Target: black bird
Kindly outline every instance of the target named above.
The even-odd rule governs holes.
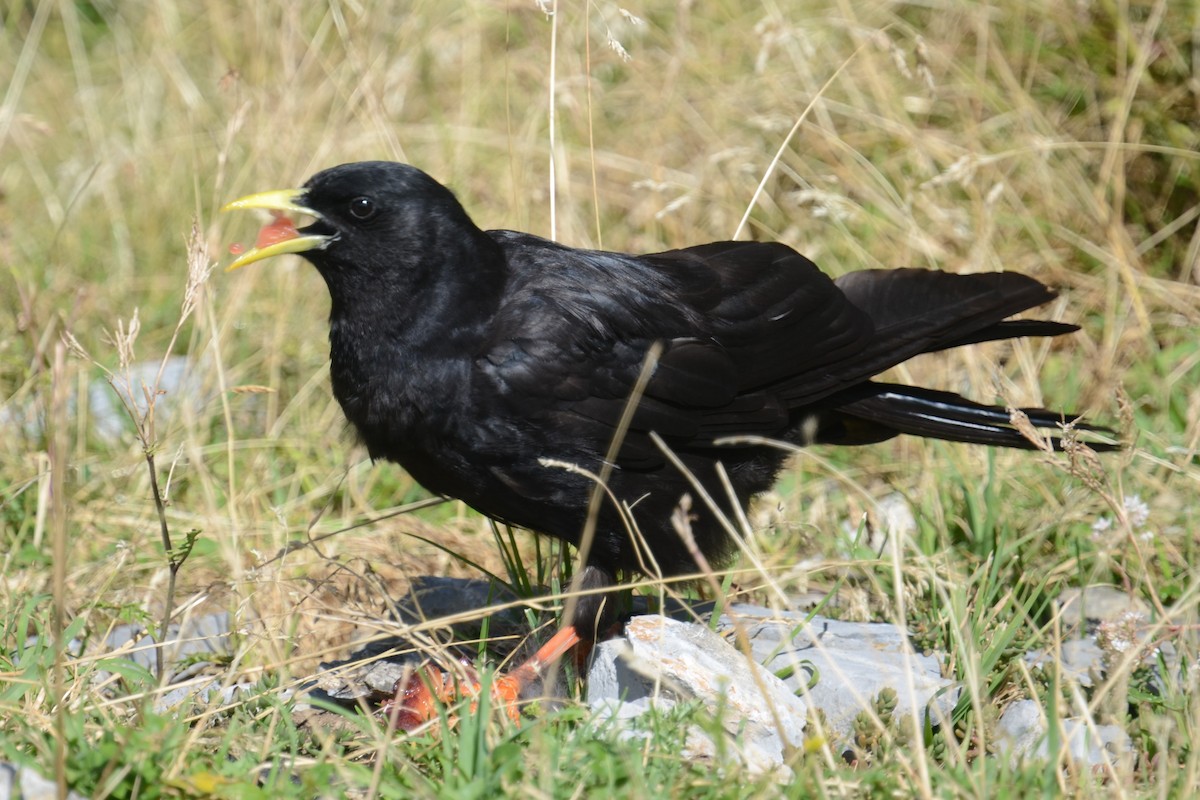
[[[863,270],[833,280],[788,245],[764,242],[716,242],[643,256],[573,248],[522,232],[478,229],[449,189],[414,167],[387,161],[344,164],[316,174],[302,188],[251,195],[225,207],[270,209],[278,214],[254,248],[236,259],[230,269],[281,253],[298,252],[318,269],[332,297],[330,336],[333,392],[373,458],[396,461],[430,492],[457,498],[491,518],[579,544],[593,491],[615,437],[622,433],[596,519],[595,538],[585,555],[585,586],[602,587],[631,572],[692,574],[698,566],[669,519],[685,495],[690,495],[694,543],[710,564],[720,564],[731,546],[724,527],[696,487],[702,486],[724,514],[771,486],[786,457],[784,450],[756,443],[720,444],[727,437],[764,437],[797,444],[868,444],[904,434],[1015,448],[1032,448],[1001,408],[981,405],[951,393],[870,380],[873,376],[916,355],[989,340],[1066,334],[1078,328],[1058,322],[1006,318],[1050,301],[1056,293],[1030,277],[1014,273],[953,274],[921,269]],[[581,605],[575,618],[580,636],[593,639],[601,609],[595,600]],[[1075,422],[1075,415],[1025,408],[1032,424],[1046,429]],[[659,351],[623,429],[622,418],[652,347]],[[285,213],[312,216],[313,223],[296,231]]]

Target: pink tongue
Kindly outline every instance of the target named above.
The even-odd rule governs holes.
[[[276,213],[272,222],[261,229],[256,240],[255,247],[259,249],[281,242],[296,238],[298,233],[292,220],[282,213]]]
[[[254,248],[259,249],[298,237],[298,233],[292,221],[287,216],[280,212],[273,212],[274,218],[272,222],[261,229],[257,236]],[[245,246],[240,243],[234,243],[229,246],[229,253],[237,257],[245,252]]]

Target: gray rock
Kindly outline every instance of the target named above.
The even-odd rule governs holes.
[[[876,504],[876,510],[880,524],[890,538],[898,537],[906,539],[916,534],[918,527],[911,505],[906,497],[898,492],[894,492],[878,500]]]
[[[1013,703],[1005,710],[998,724],[996,734],[999,752],[1009,757],[1014,764],[1030,760],[1045,761],[1058,758],[1058,750],[1064,747],[1070,759],[1078,764],[1093,766],[1111,763],[1133,749],[1125,730],[1113,724],[1094,725],[1076,718],[1061,719],[1059,747],[1052,754],[1048,733],[1048,725],[1040,706],[1032,700],[1022,700]]]
[[[172,669],[186,658],[190,664],[179,672],[172,675],[173,680],[189,677],[196,673],[196,664],[211,663],[196,658],[203,655],[224,655],[231,652],[232,644],[230,640],[231,618],[228,612],[223,611],[186,619],[182,626],[175,624],[168,627],[167,645],[163,663]],[[151,673],[156,671],[156,637],[143,626],[134,623],[116,627],[105,640],[106,648],[130,659]]]
[[[806,623],[804,613],[784,611],[776,612],[753,606],[735,605],[719,620],[719,629],[725,633],[740,624],[750,641],[753,658],[774,673],[782,674],[791,691],[801,693],[813,706],[821,710],[829,729],[825,735],[845,744],[852,736],[854,720],[862,711],[873,712],[875,700],[884,689],[894,689],[898,699],[892,716],[897,721],[910,714],[929,715],[935,727],[948,719],[960,692],[954,682],[942,676],[939,658],[914,652],[904,631],[892,624],[845,622],[818,616]]]
[[[905,540],[914,535],[917,529],[917,523],[910,504],[903,494],[894,492],[878,500],[870,511],[864,524],[859,520],[846,520],[842,526],[842,531],[845,536],[845,544],[854,543],[856,547],[865,548],[876,553],[883,552],[889,540]],[[843,555],[848,558],[857,557],[852,548],[842,546]]]
[[[1025,654],[1024,661],[1032,669],[1043,670],[1057,667],[1064,678],[1086,688],[1091,688],[1103,677],[1105,672],[1103,652],[1093,637],[1063,640],[1055,654],[1043,649],[1031,651]]]
[[[21,649],[12,652],[11,657],[14,663],[19,665],[24,651],[37,647],[41,640],[38,635],[33,635],[26,638]],[[80,639],[74,638],[66,643],[64,649],[67,654],[78,658],[83,653],[83,643]]]
[[[1047,727],[1040,706],[1032,700],[1019,700],[1009,705],[1002,714],[996,729],[996,735],[999,751],[1010,756],[1016,763],[1022,757],[1034,751],[1040,742],[1044,748],[1044,740]]]
[[[314,680],[314,685],[304,691],[308,695],[345,705],[356,704],[360,701],[368,703],[379,702],[389,699],[394,695],[396,683],[420,663],[421,658],[413,656],[398,656],[365,663],[357,662],[352,658],[344,662],[324,665]]]
[[[1092,633],[1101,621],[1116,619],[1126,612],[1137,612],[1150,619],[1150,607],[1140,598],[1116,587],[1108,585],[1094,585],[1081,588],[1069,588],[1063,591],[1055,601],[1065,627],[1071,631],[1086,630]]]
[[[642,616],[631,619],[621,637],[598,644],[588,678],[587,701],[602,719],[630,720],[654,708],[664,710],[684,702],[699,701],[728,734],[728,741],[718,745],[708,733],[693,725],[688,732],[685,757],[710,757],[726,748],[739,754],[744,763],[755,772],[779,769],[792,749],[802,745],[807,706],[777,677],[751,663],[727,641],[702,625],[684,623],[659,616]]]
[[[1062,677],[1087,689],[1093,689],[1108,677],[1109,669],[1105,652],[1095,636],[1063,640],[1055,652],[1042,649],[1026,652],[1024,662],[1032,669],[1046,670],[1057,669]],[[1136,632],[1126,645],[1127,651],[1113,654],[1122,670],[1148,665],[1152,671],[1146,687],[1162,695],[1171,677],[1181,678],[1179,652],[1171,642],[1165,640],[1153,645],[1151,639],[1154,634],[1149,629]]]
[[[151,387],[158,376],[161,361],[143,361],[130,365],[129,378],[132,386],[125,386],[125,375],[120,375],[113,386],[104,378],[94,380],[89,384],[87,405],[92,427],[100,438],[112,443],[131,433],[133,425],[117,391],[140,413],[145,414],[147,407],[146,393],[142,386]],[[203,387],[198,373],[186,357],[173,355],[167,359],[155,398],[156,425],[163,431],[185,398],[195,398]],[[43,435],[45,428],[44,400],[35,394],[24,405],[9,404],[0,409],[0,426],[20,431],[28,438],[35,439]],[[68,414],[73,418],[78,411],[75,395],[68,396]]]
[[[189,702],[211,703],[219,699],[223,703],[231,703],[238,695],[253,691],[253,683],[240,683],[227,686],[218,677],[207,680],[193,680],[216,665],[217,658],[229,655],[232,651],[230,613],[222,611],[188,618],[181,624],[170,625],[168,636],[168,645],[164,657],[169,683],[179,684],[156,699],[155,709],[161,712],[174,710]],[[153,675],[156,670],[156,637],[141,624],[126,624],[114,628],[104,640],[103,651],[107,654],[126,658]],[[93,684],[105,684],[113,676],[111,671],[99,670],[93,675]],[[68,653],[79,656],[83,651],[83,643],[73,639],[67,646]],[[35,644],[38,637],[31,637],[25,647]]]
[[[202,656],[224,656],[233,652],[230,636],[232,619],[229,613],[223,611],[184,619],[182,624],[169,626],[164,663],[171,683],[179,684],[155,699],[155,710],[161,712],[173,711],[193,702],[205,704],[218,700],[229,704],[238,694],[251,692],[254,684],[244,683],[225,686],[221,679],[191,680],[214,667],[215,659],[207,659]],[[104,641],[107,651],[127,658],[153,675],[156,671],[156,637],[142,625],[129,624],[116,627]],[[95,676],[96,683],[107,680],[111,673],[100,671]]]
[[[130,386],[126,386],[122,375],[111,387],[106,379],[95,380],[89,385],[88,402],[94,428],[99,436],[110,441],[116,441],[132,429],[132,424],[122,402],[114,393],[114,388],[140,413],[146,413],[147,401],[142,385],[153,386],[162,365],[159,361],[146,361],[132,364],[129,369]],[[184,398],[197,393],[201,388],[199,379],[191,369],[189,360],[182,356],[172,356],[166,360],[158,386],[159,393],[155,398],[155,421],[161,430],[166,426]]]
[[[157,713],[166,713],[196,704],[206,705],[213,704],[227,705],[242,697],[252,694],[254,690],[254,684],[243,682],[225,686],[221,680],[215,678],[205,681],[189,682],[171,689],[156,699],[154,706]]]
[[[58,800],[57,783],[28,766],[21,766],[8,762],[0,762],[0,800]],[[69,791],[67,795],[68,800],[87,800],[84,796],[74,791]]]
[[[174,624],[169,627],[167,648],[164,661],[170,672],[170,680],[177,681],[192,677],[214,662],[200,657],[205,655],[224,656],[232,652],[230,613],[222,611],[186,619],[182,625]],[[145,626],[138,624],[128,624],[115,627],[104,640],[103,649],[104,653],[125,657],[152,674],[156,671],[156,638]],[[66,651],[75,657],[83,655],[84,643],[76,638],[66,644]],[[40,637],[28,637],[25,643],[26,650],[36,645]],[[98,682],[108,679],[111,673],[100,671],[95,675]],[[14,661],[20,662],[20,651],[13,653]],[[189,663],[181,667],[179,663],[185,660]]]
[[[502,639],[507,638],[518,639],[529,631],[523,608],[515,606],[488,614],[482,613],[491,607],[511,604],[519,600],[508,587],[495,581],[432,576],[423,576],[412,579],[409,593],[397,604],[401,621],[407,624],[418,624],[431,620],[451,619],[463,616],[451,626],[462,638],[475,639],[481,635],[483,619],[488,619],[488,638]]]

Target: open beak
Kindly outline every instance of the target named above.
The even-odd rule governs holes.
[[[263,259],[287,253],[297,253],[324,247],[333,236],[316,234],[301,235],[284,215],[288,213],[303,214],[321,219],[321,214],[300,203],[305,191],[298,189],[288,189],[263,192],[247,196],[226,204],[221,211],[240,209],[263,209],[277,213],[276,221],[266,227],[259,235],[259,245],[241,254],[226,269],[231,271]]]

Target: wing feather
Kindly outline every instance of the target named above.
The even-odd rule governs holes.
[[[615,432],[648,350],[657,341],[665,346],[627,431],[618,463],[629,468],[652,468],[662,462],[648,435],[653,430],[679,448],[709,448],[716,437],[734,434],[781,435],[811,408],[826,409],[825,398],[835,403],[876,374],[919,353],[1010,336],[1055,335],[1073,330],[1074,326],[1035,320],[1005,321],[1007,317],[1051,300],[1055,293],[1035,280],[1015,273],[952,274],[920,269],[864,270],[832,280],[801,254],[779,243],[719,242],[639,257],[571,249],[525,234],[492,232],[507,249],[512,282],[494,319],[488,350],[479,361],[501,394],[521,406],[511,411],[532,420],[547,415],[565,416],[592,441],[608,441]],[[884,407],[892,399],[873,391],[871,399],[857,399],[864,419],[872,417],[880,424],[895,422]],[[916,413],[917,403],[910,396],[894,415]],[[606,291],[614,282],[622,285],[621,292]],[[888,427],[870,435],[886,438]]]

